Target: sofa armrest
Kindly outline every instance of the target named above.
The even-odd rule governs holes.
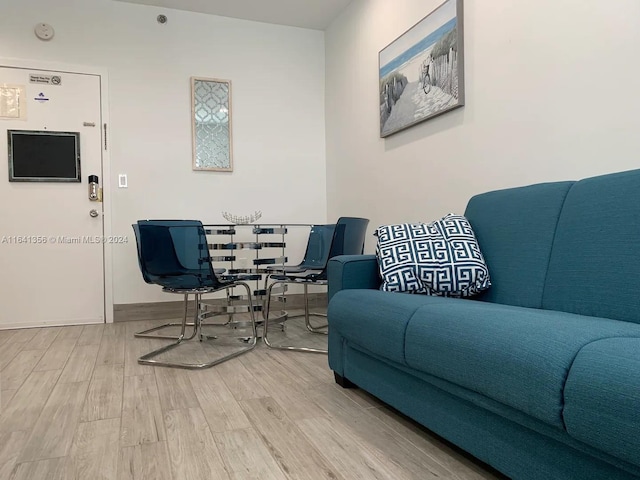
[[[378,289],[381,283],[378,271],[378,263],[375,255],[344,255],[331,258],[328,265],[328,298],[331,299],[334,294],[341,290],[348,289]]]

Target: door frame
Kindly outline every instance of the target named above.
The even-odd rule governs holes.
[[[105,68],[93,66],[69,64],[39,60],[34,60],[0,57],[0,67],[16,68],[20,69],[54,71],[64,73],[92,75],[98,76],[100,80],[101,123],[100,128],[103,145],[101,146],[102,160],[102,175],[103,201],[103,235],[107,238],[112,237],[112,219],[110,145],[109,139],[110,127],[105,134],[104,125],[110,126],[109,118],[108,85],[108,74]],[[103,306],[105,323],[113,323],[114,318],[113,305],[113,246],[107,242],[103,242],[103,283],[104,293]],[[107,148],[103,148],[106,142]]]

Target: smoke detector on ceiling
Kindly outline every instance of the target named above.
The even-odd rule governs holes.
[[[35,26],[34,32],[36,36],[41,40],[46,41],[51,40],[54,36],[55,32],[52,26],[46,23],[40,23]]]

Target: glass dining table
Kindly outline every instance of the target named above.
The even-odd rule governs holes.
[[[254,311],[264,313],[266,301],[267,284],[269,276],[277,272],[279,266],[284,266],[292,259],[302,258],[312,224],[300,223],[253,223],[251,224],[204,224],[207,241],[213,265],[216,270],[225,272],[218,274],[223,279],[235,279],[240,278],[251,285],[253,294],[252,300]],[[245,295],[234,295],[224,300],[230,300],[230,306],[225,306],[231,320],[235,313],[246,312],[248,303]],[[200,308],[204,319],[210,314],[220,313],[220,302],[215,299],[203,300]],[[273,301],[286,303],[287,285],[272,289]],[[269,320],[275,323],[282,322],[287,319],[287,313],[283,308],[279,315]],[[242,320],[233,319],[234,323],[243,324]]]

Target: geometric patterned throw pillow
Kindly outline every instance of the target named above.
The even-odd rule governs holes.
[[[381,290],[392,292],[418,293],[451,297],[468,297],[477,294],[491,286],[489,272],[471,226],[465,216],[449,214],[440,220],[427,224],[402,224],[381,226],[376,230],[377,242],[376,252],[382,283]]]

